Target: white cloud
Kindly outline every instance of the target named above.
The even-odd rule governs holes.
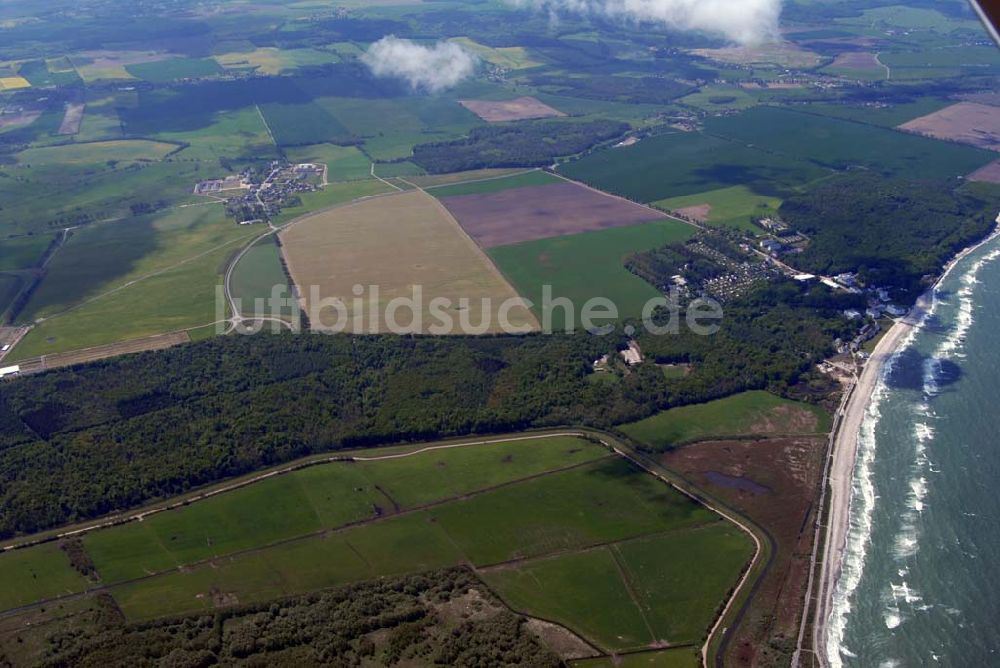
[[[508,0],[515,5],[533,7],[555,13],[562,12],[592,14],[598,14],[630,21],[648,21],[662,24],[678,30],[697,30],[721,35],[739,44],[752,44],[776,38],[783,0]]]
[[[432,46],[426,46],[390,35],[372,44],[362,57],[363,61],[377,77],[392,77],[405,80],[415,89],[437,92],[453,87],[474,74],[478,63],[478,57],[456,43],[440,42]]]

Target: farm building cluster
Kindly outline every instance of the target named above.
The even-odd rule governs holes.
[[[299,197],[301,193],[315,192],[326,185],[326,165],[311,163],[292,164],[284,161],[273,161],[265,168],[249,167],[238,175],[231,175],[224,178],[199,182],[194,188],[194,194],[199,195],[225,197],[226,213],[240,225],[267,223],[283,209],[300,203]]]

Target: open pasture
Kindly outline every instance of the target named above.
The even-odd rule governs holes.
[[[172,58],[168,59],[158,59],[126,65],[125,70],[133,77],[155,83],[167,83],[184,79],[194,79],[218,75],[223,73],[223,69],[216,60],[209,58]]]
[[[996,107],[970,102],[962,102],[900,125],[899,129],[918,134],[957,142],[995,151],[1000,151],[1000,111]]]
[[[179,148],[176,144],[144,140],[115,140],[84,143],[77,143],[46,147],[30,148],[16,155],[19,164],[28,164],[34,167],[74,165],[97,165],[111,161],[122,162],[158,161]]]
[[[118,343],[212,323],[217,319],[215,290],[230,256],[253,232],[237,226],[225,218],[220,204],[185,208],[82,229],[73,235],[50,261],[47,273],[20,317],[25,321],[42,319],[12,352],[18,360]]]
[[[833,169],[864,167],[875,169],[887,175],[916,179],[953,178],[965,175],[992,160],[995,154],[984,149],[962,146],[882,128],[774,107],[758,107],[735,116],[706,119],[706,131],[736,141]],[[796,133],[788,133],[788,127],[796,127]]]
[[[422,288],[423,308],[418,310],[419,323],[408,308],[401,311],[398,325],[423,332],[442,321],[430,311],[430,301],[439,298],[450,300],[443,313],[476,326],[488,319],[487,331],[498,331],[497,316],[502,303],[518,296],[478,247],[466,236],[445,208],[434,198],[418,190],[355,203],[310,216],[285,230],[281,235],[286,260],[309,312],[315,306],[312,293],[314,285],[320,299],[342,299],[348,331],[384,331],[386,324],[381,316],[392,299],[413,297],[414,285]],[[537,326],[528,310],[517,305],[508,315],[513,326],[533,328]],[[340,320],[333,309],[326,309],[325,319],[310,318],[314,327],[330,328]],[[365,300],[360,311],[355,309],[353,288],[357,285],[366,287]],[[373,315],[370,300],[375,301],[378,313]],[[377,296],[366,288],[370,286],[378,286]],[[489,310],[484,310],[482,299],[489,299]]]
[[[853,79],[868,80],[875,81],[889,79],[890,70],[880,62],[876,53],[862,51],[848,51],[838,55],[830,65],[822,71],[835,75]]]
[[[735,576],[753,553],[745,537],[736,527],[719,524],[699,529],[668,532],[625,541],[588,551],[529,561],[485,571],[484,578],[515,610],[559,622],[608,649],[622,651],[701,642],[729,588],[734,585]],[[705,576],[691,577],[697,571]]]
[[[603,150],[560,167],[560,171],[569,177],[636,201],[653,202],[672,197],[694,194],[736,186],[745,186],[758,193],[779,196],[825,175],[828,171],[816,165],[784,156],[772,155],[753,146],[701,133],[676,132],[647,138],[631,146]]]
[[[324,143],[323,144],[289,147],[285,149],[285,154],[289,161],[299,163],[316,163],[328,165],[328,180],[333,181],[352,181],[370,178],[371,160],[355,146],[339,146],[334,144]]]
[[[758,195],[743,185],[708,192],[662,200],[652,203],[655,207],[699,222],[722,227],[727,227],[759,233],[759,228],[752,223],[753,218],[776,215],[781,203],[779,198]]]
[[[499,67],[514,70],[528,69],[543,64],[534,59],[526,48],[517,46],[511,47],[491,47],[478,43],[468,37],[458,37],[451,40],[474,52],[488,62]]]
[[[543,286],[550,284],[554,298],[566,297],[576,306],[578,327],[581,308],[589,300],[596,297],[608,298],[617,306],[620,317],[639,317],[646,302],[661,295],[655,288],[626,269],[624,263],[630,254],[651,250],[670,243],[682,242],[694,234],[695,227],[666,218],[660,221],[498,247],[490,250],[490,255],[522,295],[533,302],[536,316],[542,323],[547,316],[555,330],[564,329],[568,324],[562,309],[552,309],[547,315],[543,306]]]
[[[818,65],[822,59],[820,55],[790,42],[769,43],[753,46],[736,46],[708,49],[692,49],[691,54],[719,62],[744,66],[751,65],[762,65],[793,69],[809,69]]]
[[[491,123],[559,117],[565,116],[566,114],[543,103],[532,97],[521,97],[510,100],[465,100],[459,101],[463,106],[484,120]]]
[[[621,431],[637,441],[658,449],[666,449],[694,441],[749,435],[819,434],[829,431],[831,425],[830,416],[819,407],[787,400],[763,391],[751,391],[703,404],[674,408],[641,421],[619,427]]]
[[[662,214],[645,207],[569,182],[530,186],[490,193],[444,197],[442,201],[464,228],[481,246],[488,248],[564,235],[624,226],[663,218]]]

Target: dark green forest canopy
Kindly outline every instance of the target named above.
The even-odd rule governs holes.
[[[942,265],[958,251],[983,237],[993,228],[1000,206],[1000,188],[973,183],[958,189],[951,183],[936,181],[910,181],[885,179],[868,172],[838,177],[786,200],[779,213],[796,229],[810,236],[812,241],[807,249],[792,260],[798,267],[826,275],[855,270],[870,284],[895,288],[900,298],[913,302],[922,290],[922,278],[939,274]]]
[[[432,173],[443,173],[497,167],[538,167],[550,165],[555,158],[578,154],[604,142],[621,137],[629,128],[628,124],[611,121],[598,120],[586,122],[564,121],[524,123],[500,126],[474,128],[467,139],[455,141],[419,145],[414,148],[413,161]]]

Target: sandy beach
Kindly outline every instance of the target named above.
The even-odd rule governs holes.
[[[895,323],[881,339],[853,385],[848,389],[849,395],[840,418],[832,454],[829,473],[829,512],[826,523],[826,533],[822,555],[822,563],[817,585],[815,622],[813,628],[813,646],[822,666],[828,665],[828,629],[837,583],[841,573],[843,557],[850,525],[850,508],[859,437],[868,406],[886,364],[904,343],[914,328],[920,325],[933,303],[935,290],[948,275],[958,262],[979,248],[1000,236],[1000,231],[995,230],[987,238],[959,253],[944,269],[941,276],[932,288],[922,295],[908,315]]]

